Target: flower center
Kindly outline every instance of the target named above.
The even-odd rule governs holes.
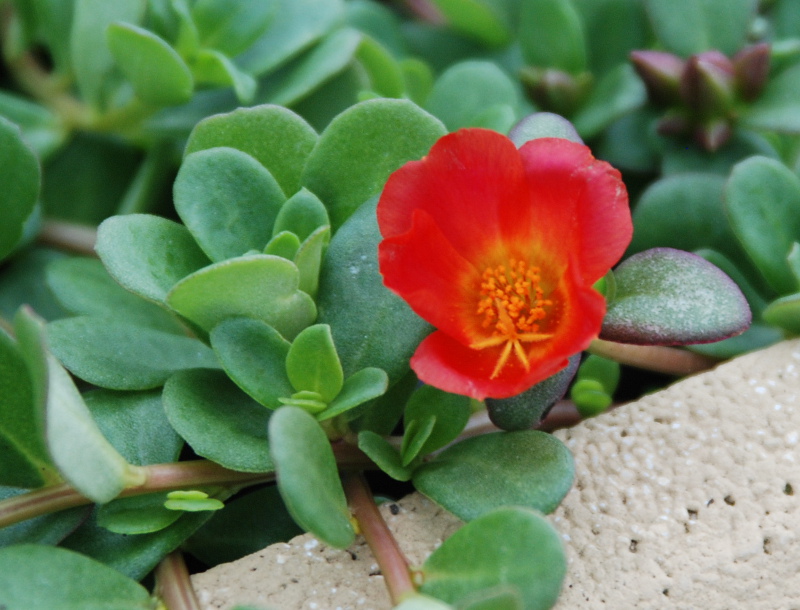
[[[539,322],[547,316],[545,308],[552,305],[552,300],[545,299],[540,283],[540,268],[528,265],[525,261],[511,259],[510,264],[487,267],[482,274],[476,315],[483,317],[482,328],[491,329],[491,336],[474,343],[469,347],[477,350],[503,345],[500,357],[490,378],[496,378],[507,364],[512,352],[525,369],[529,371],[530,365],[526,350],[521,344],[545,340],[553,335],[539,332],[540,328]]]

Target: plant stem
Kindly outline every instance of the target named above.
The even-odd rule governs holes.
[[[412,581],[408,562],[376,506],[370,489],[361,474],[352,474],[346,480],[344,486],[350,508],[367,543],[375,556],[385,580],[393,605],[397,605],[406,597],[416,591]]]
[[[182,555],[178,550],[166,556],[158,565],[155,570],[156,592],[168,610],[203,610],[192,586],[188,570]]]
[[[91,227],[63,221],[46,220],[38,237],[39,242],[63,250],[85,255],[96,256],[94,248],[97,235],[96,230]]]
[[[592,342],[588,350],[591,353],[625,364],[670,375],[683,376],[705,371],[715,366],[719,361],[713,358],[672,347],[658,346],[643,346],[617,343],[598,339]]]

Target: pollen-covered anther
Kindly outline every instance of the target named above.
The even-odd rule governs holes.
[[[529,371],[530,365],[527,352],[521,343],[541,341],[552,335],[539,333],[540,327],[538,322],[544,319],[547,313],[545,308],[552,305],[552,301],[544,298],[544,293],[540,286],[540,269],[525,262],[511,259],[509,266],[501,265],[486,268],[482,275],[478,303],[475,313],[483,318],[481,324],[482,328],[492,329],[491,335],[471,344],[472,349],[482,349],[503,345],[498,362],[490,378],[496,378],[507,364],[512,352],[525,369]]]

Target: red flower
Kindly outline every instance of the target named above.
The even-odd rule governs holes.
[[[379,262],[385,285],[406,300],[415,312],[438,328],[420,344],[410,364],[422,381],[444,390],[477,398],[514,396],[566,367],[568,357],[585,349],[598,334],[605,311],[605,299],[591,287],[620,259],[631,238],[632,228],[626,190],[617,170],[593,157],[587,146],[556,138],[535,139],[518,150],[507,137],[485,129],[465,129],[441,138],[424,159],[406,164],[390,176],[378,204],[377,215],[383,240],[379,246]]]

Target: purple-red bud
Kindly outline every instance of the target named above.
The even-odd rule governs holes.
[[[685,63],[683,59],[670,53],[655,51],[644,50],[630,52],[630,59],[635,69],[644,83],[651,101],[656,104],[668,106],[680,102],[680,97],[679,89],[681,76],[683,72]]]
[[[690,131],[691,123],[689,119],[682,113],[674,112],[670,112],[659,120],[657,126],[657,132],[662,135],[673,136],[686,134]]]
[[[708,51],[703,53],[691,56],[686,62],[681,78],[680,87],[681,98],[690,109],[702,117],[711,117],[725,115],[734,101],[735,73],[733,64],[729,58],[717,51]]]
[[[732,134],[732,129],[728,120],[723,118],[713,120],[704,125],[697,128],[695,132],[695,140],[706,150],[710,152],[715,152],[729,140]]]
[[[747,101],[753,101],[760,95],[767,81],[770,68],[770,45],[766,43],[761,43],[741,49],[733,58],[733,63],[737,88],[742,98]]]

